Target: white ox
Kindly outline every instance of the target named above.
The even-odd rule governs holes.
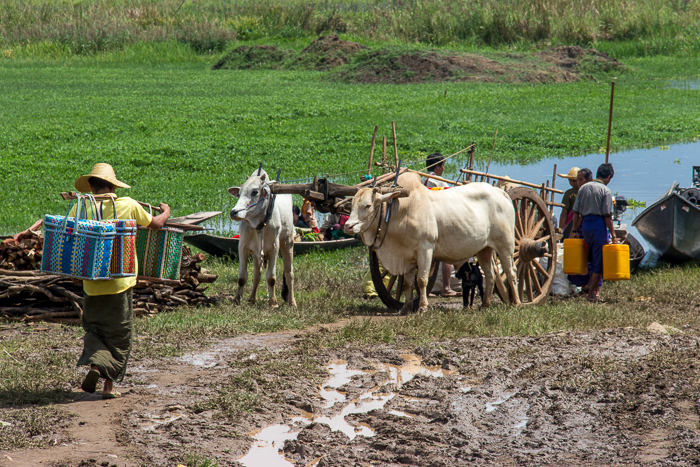
[[[240,238],[238,250],[240,263],[237,294],[234,301],[239,304],[247,278],[247,265],[249,257],[253,255],[253,287],[249,302],[255,304],[261,273],[261,266],[267,262],[266,278],[270,305],[277,306],[277,300],[275,294],[276,270],[276,261],[280,251],[282,255],[284,268],[283,278],[282,297],[290,306],[296,306],[294,295],[293,252],[293,238],[294,232],[292,212],[293,201],[291,195],[272,195],[269,184],[270,180],[266,172],[257,170],[239,187],[228,188],[228,193],[240,198],[230,213],[230,218],[240,222]]]
[[[409,197],[391,200],[399,193],[380,194],[379,189],[361,188],[353,198],[351,214],[344,227],[348,234],[360,234],[365,245],[374,247],[381,263],[392,275],[404,274],[404,285],[407,299],[401,311],[402,315],[411,310],[415,275],[419,291],[419,312],[427,310],[427,298],[426,289],[432,259],[452,264],[460,264],[476,254],[484,271],[485,287],[483,306],[489,306],[493,289],[492,250],[496,251],[499,255],[512,291],[516,290],[514,260],[515,211],[510,198],[505,192],[486,183],[474,183],[439,191],[433,191],[422,185],[418,174],[406,173],[399,177],[398,184],[409,190]],[[391,210],[388,226],[385,222],[389,205]],[[515,303],[520,303],[517,294],[511,294]]]

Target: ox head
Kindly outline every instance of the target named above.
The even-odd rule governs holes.
[[[395,192],[382,194],[379,188],[362,188],[353,197],[351,213],[344,226],[345,233],[352,235],[364,232],[370,228],[372,224],[377,218],[382,203],[387,202],[394,198],[399,196],[399,192]]]
[[[261,221],[265,214],[267,203],[271,193],[269,185],[269,178],[267,174],[263,169],[258,176],[257,169],[253,174],[247,178],[242,186],[229,188],[228,192],[239,199],[235,206],[230,213],[231,220],[240,221],[247,220],[253,225],[257,222]]]

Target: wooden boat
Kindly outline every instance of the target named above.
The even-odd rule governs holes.
[[[209,212],[201,212],[193,213],[188,215],[175,218],[169,218],[169,222],[183,224],[193,225],[197,225],[205,221],[221,214],[223,212],[217,211],[213,211]]]
[[[700,189],[695,187],[683,189],[678,187],[679,183],[675,183],[671,189],[637,216],[632,223],[647,242],[660,253],[662,259],[671,262],[679,262],[700,259]]]
[[[206,234],[199,234],[195,235],[185,235],[184,241],[189,244],[198,248],[211,255],[220,257],[225,256],[236,258],[238,257],[238,247],[239,239],[222,237]],[[300,242],[295,242],[294,247],[294,255],[305,254],[315,250],[330,251],[362,245],[361,239],[353,238],[328,241]]]
[[[639,267],[646,253],[643,247],[639,241],[631,234],[627,233],[626,237],[623,243],[629,245],[630,249],[630,271],[634,270]]]

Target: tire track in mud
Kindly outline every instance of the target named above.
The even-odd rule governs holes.
[[[589,465],[612,464],[689,465],[700,460],[698,401],[700,390],[700,343],[693,331],[672,336],[633,329],[615,329],[580,333],[561,333],[539,337],[475,338],[411,348],[398,344],[313,350],[310,356],[321,368],[337,360],[360,372],[336,389],[347,399],[328,408],[318,380],[290,377],[282,385],[262,384],[275,375],[262,375],[259,386],[252,389],[262,402],[251,411],[226,418],[214,408],[199,411],[197,404],[215,397],[245,370],[274,359],[285,365],[297,365],[300,357],[298,346],[304,333],[287,332],[225,339],[180,358],[133,366],[129,372],[130,393],[104,407],[104,400],[82,400],[68,404],[77,416],[68,433],[73,440],[82,438],[97,455],[62,446],[42,451],[45,458],[72,467],[89,458],[104,459],[121,466],[181,463],[186,454],[197,453],[215,460],[222,466],[236,466],[255,441],[253,434],[269,426],[288,425],[297,437],[279,445],[291,466],[365,465]],[[358,401],[367,393],[391,397],[378,409],[343,417],[359,434],[352,436],[317,421],[339,415],[349,401]],[[386,365],[406,365],[405,353],[418,354],[424,366],[451,370],[443,376],[420,374],[401,384],[387,383]],[[38,451],[14,453],[27,458]],[[113,423],[100,424],[106,415]],[[118,460],[106,457],[107,452],[118,456]],[[5,465],[53,465],[20,463]],[[300,421],[305,412],[313,416]]]

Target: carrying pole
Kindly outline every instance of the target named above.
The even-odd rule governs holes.
[[[609,117],[609,121],[607,139],[606,150],[606,154],[605,163],[607,164],[609,161],[609,150],[610,146],[611,130],[613,111],[614,91],[615,83],[616,82],[612,81],[611,86],[610,106]]]

